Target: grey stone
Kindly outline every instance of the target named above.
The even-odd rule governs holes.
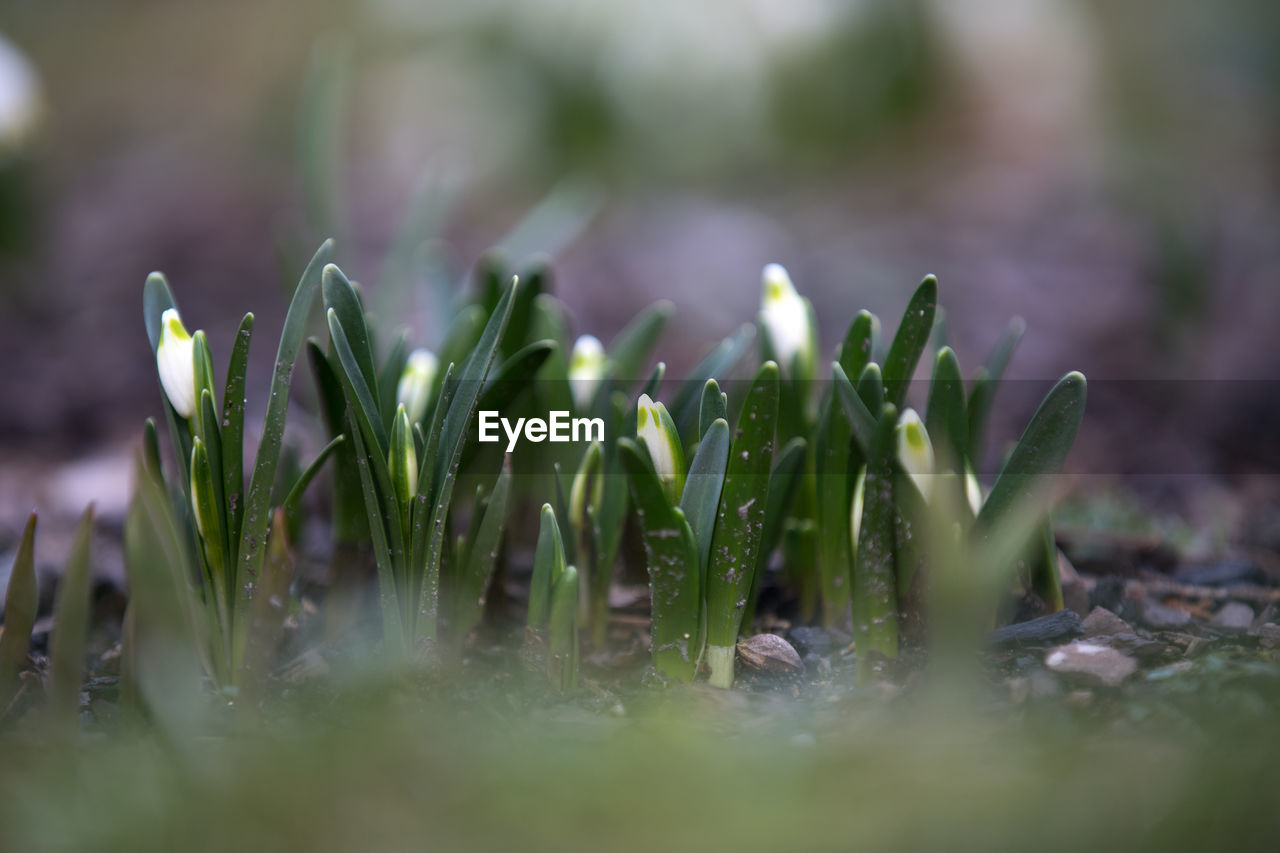
[[[1133,629],[1130,625],[1114,613],[1103,607],[1094,607],[1084,619],[1082,624],[1086,637],[1105,635],[1132,633]]]
[[[1245,631],[1251,627],[1255,615],[1253,610],[1249,605],[1239,602],[1228,602],[1212,617],[1211,624],[1216,627],[1234,631]]]
[[[1098,685],[1112,687],[1118,687],[1137,670],[1137,662],[1126,654],[1106,646],[1086,641],[1077,641],[1054,649],[1045,657],[1048,668],[1062,675],[1075,676]]]

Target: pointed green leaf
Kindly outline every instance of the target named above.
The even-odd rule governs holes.
[[[269,516],[268,506],[278,464],[286,420],[290,384],[296,360],[303,338],[308,315],[316,293],[320,288],[321,271],[332,255],[333,243],[329,239],[322,244],[306,267],[287,311],[274,365],[263,428],[247,493],[245,497],[243,519],[238,550],[238,574],[245,582],[252,582],[262,559]]]
[[[730,449],[729,424],[722,418],[718,418],[709,426],[691,463],[681,499],[680,506],[694,534],[698,552],[700,572],[705,575]]]
[[[898,652],[897,601],[895,549],[895,505],[893,497],[894,468],[891,450],[898,412],[891,403],[885,403],[872,445],[865,477],[863,509],[853,571],[854,629],[857,648],[857,675],[859,685],[874,680],[876,656],[894,660]]]
[[[1013,506],[1042,487],[1045,479],[1059,474],[1074,441],[1084,414],[1086,399],[1086,379],[1081,373],[1073,372],[1063,377],[1046,396],[1026,427],[1017,445],[1004,466],[978,516],[977,525],[984,538],[999,527],[1002,518],[1010,512]]]
[[[828,406],[820,423],[814,463],[816,480],[817,518],[823,534],[820,538],[819,569],[823,625],[828,628],[836,628],[843,624],[849,611],[849,585],[851,549],[847,522],[852,491],[852,473],[850,469],[854,456],[851,426],[841,401]],[[832,368],[840,395],[846,400],[858,401],[852,405],[856,413],[861,402],[844,376],[841,365],[835,363]]]
[[[335,312],[331,308],[327,315],[331,339],[342,368],[339,372],[348,404],[348,414],[361,433],[362,445],[368,449],[366,454],[356,453],[359,460],[363,454],[368,463],[359,466],[371,469],[372,481],[378,493],[387,499],[380,507],[385,514],[390,533],[388,541],[391,551],[397,554],[403,553],[404,546],[399,504],[393,498],[395,494],[388,463],[390,439],[377,412],[377,406],[352,355],[344,330]]]
[[[703,389],[699,418],[698,436],[704,436],[717,419],[724,419],[727,423],[727,395],[720,390],[718,385],[714,379],[708,379]]]
[[[370,453],[349,409],[349,432],[357,459],[363,461],[357,467],[364,500],[368,528],[378,573],[380,606],[383,622],[384,638],[389,654],[403,656],[408,650],[404,616],[402,612],[404,596],[397,586],[395,564],[388,543],[380,494],[390,498],[390,487],[375,486],[370,464],[363,462],[381,458],[376,451]],[[398,530],[398,521],[392,521],[393,527]]]
[[[456,474],[467,439],[467,430],[476,409],[485,380],[496,356],[508,324],[514,299],[518,289],[518,281],[514,278],[491,315],[476,346],[461,367],[458,380],[452,383],[450,403],[443,420],[433,476],[434,510],[427,533],[426,558],[422,573],[418,607],[419,618],[414,629],[418,637],[433,638],[435,634],[439,584],[439,568],[444,539],[445,522],[451,503]]]
[[[579,601],[579,577],[577,569],[569,564],[553,588],[549,621],[548,664],[552,684],[562,690],[576,688],[578,677],[578,635],[577,616]]]
[[[766,362],[755,376],[740,412],[723,485],[712,542],[707,574],[707,642],[715,647],[735,645],[756,568],[766,509],[778,412],[779,374],[776,362]]]
[[[227,504],[229,547],[238,545],[243,510],[244,474],[243,448],[244,444],[245,379],[254,318],[253,313],[247,313],[238,328],[228,364],[222,400],[221,415],[222,462],[224,493]]]
[[[618,446],[623,466],[627,472],[643,530],[650,585],[652,617],[652,650],[655,667],[669,676],[686,681],[692,680],[701,654],[701,638],[705,636],[701,575],[696,540],[683,512],[667,503],[662,484],[642,448],[630,439],[619,439]]]
[[[934,366],[926,412],[926,428],[941,454],[940,460],[962,472],[969,446],[968,428],[969,422],[963,380],[955,353],[947,346],[938,352]]]
[[[531,342],[528,336],[530,325],[534,316],[533,302],[538,296],[553,291],[554,274],[548,263],[543,259],[534,262],[528,266],[520,277],[521,285],[511,300],[511,313],[505,334],[500,343],[500,353],[505,357],[509,357]]]
[[[481,620],[487,591],[491,583],[501,546],[512,477],[509,459],[506,459],[483,512],[483,516],[469,543],[467,560],[459,575],[459,582],[454,591],[455,599],[453,632],[455,637],[465,636]]]
[[[90,540],[93,528],[94,506],[90,504],[81,518],[60,584],[54,610],[54,630],[50,660],[51,686],[50,705],[55,714],[65,719],[74,720],[79,714],[81,689],[84,676],[86,649],[89,628],[91,597],[90,558]]]
[[[301,500],[306,490],[330,456],[342,446],[346,440],[346,435],[338,435],[329,442],[301,474],[291,487],[281,507],[291,528],[295,527],[301,504]]]
[[[372,342],[362,302],[355,288],[340,268],[334,264],[330,263],[323,267],[322,278],[323,303],[326,313],[333,312],[342,326],[348,342],[348,347],[363,379],[377,405],[375,411],[381,415],[381,400],[376,395],[379,387]]]
[[[527,627],[537,630],[544,628],[549,620],[553,590],[556,582],[562,574],[566,565],[562,538],[554,509],[548,504],[543,504],[540,517],[540,529],[536,547],[528,605]]]
[[[839,362],[834,362],[832,366],[835,401],[846,420],[851,438],[856,441],[862,453],[865,454],[874,438],[877,421],[860,396],[855,391]]]
[[[872,343],[875,320],[873,315],[864,310],[859,312],[851,324],[841,347],[838,360],[847,377],[859,377],[868,364],[872,362]]]
[[[19,686],[18,680],[21,669],[27,665],[31,634],[38,610],[38,588],[34,562],[34,541],[37,517],[32,511],[25,526],[8,580],[4,602],[4,630],[0,632],[0,714],[6,708]]]
[[[907,307],[884,362],[883,369],[886,400],[901,409],[918,362],[927,345],[932,331],[937,303],[937,280],[932,276],[926,276],[913,295]]]

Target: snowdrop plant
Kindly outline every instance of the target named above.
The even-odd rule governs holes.
[[[577,569],[566,561],[566,551],[555,511],[550,504],[543,504],[540,515],[540,523],[529,596],[526,629],[526,644],[544,647],[547,673],[552,685],[561,690],[577,687],[579,664],[578,612],[579,596],[579,575]]]
[[[280,339],[256,461],[245,484],[244,455],[245,376],[254,317],[246,313],[233,342],[220,401],[210,346],[203,331],[187,332],[165,276],[153,272],[144,285],[143,306],[147,333],[154,351],[172,445],[177,456],[176,486],[172,488],[162,472],[153,424],[148,423],[147,457],[153,462],[139,467],[140,477],[149,479],[159,495],[169,494],[176,502],[174,510],[155,523],[174,528],[160,532],[163,539],[188,550],[193,573],[177,572],[171,578],[178,595],[192,602],[191,631],[207,670],[218,685],[234,692],[243,662],[251,602],[263,564],[282,445],[291,378],[308,314],[320,285],[320,273],[333,251],[329,240],[314,254],[293,294]],[[296,506],[301,494],[341,438],[335,438],[285,492],[284,506]],[[147,559],[142,550],[125,548],[139,559]]]
[[[563,543],[568,561],[577,567],[583,605],[579,615],[597,647],[605,645],[609,591],[631,502],[615,439],[635,435],[634,389],[639,385],[653,395],[666,370],[662,362],[650,368],[655,348],[671,316],[672,304],[660,300],[643,309],[606,345],[593,335],[571,336],[568,310],[554,294],[554,279],[548,266],[535,264],[528,269],[512,311],[512,322],[503,343],[504,352],[530,352],[540,347],[553,347],[524,382],[518,375],[502,382],[520,391],[517,414],[526,413],[543,417],[550,411],[569,411],[573,417],[602,418],[608,440],[594,447],[571,444],[541,445],[533,452],[517,450],[513,455],[514,466],[529,495],[541,503],[551,490],[556,496],[554,503],[564,532]],[[491,255],[479,267],[475,306],[483,310],[496,303],[499,282],[507,267],[499,256]],[[547,472],[553,472],[553,485],[545,487]]]
[[[448,535],[454,492],[473,420],[511,318],[518,283],[513,279],[487,318],[473,346],[445,368],[425,422],[411,422],[405,402],[398,400],[406,358],[393,355],[380,370],[375,362],[371,333],[358,291],[338,267],[329,263],[322,273],[330,353],[313,357],[325,398],[339,403],[352,440],[365,517],[377,569],[384,644],[391,655],[402,658],[423,643],[437,640],[441,612],[441,569],[447,550],[455,548]],[[485,525],[489,512],[482,507],[486,500],[496,519],[505,513],[507,474],[501,474],[487,497],[480,500],[477,532],[450,555],[454,565],[470,566],[482,576],[458,587],[473,604],[482,598],[494,565],[501,526]],[[525,363],[518,352],[502,366]],[[476,551],[481,526],[485,530],[484,543]]]
[[[1002,373],[1017,337],[1006,336],[989,365],[966,390],[953,352],[945,346],[936,355],[925,420],[905,405],[909,381],[932,333],[936,305],[937,281],[928,276],[914,294],[882,365],[871,359],[875,319],[864,312],[852,323],[838,360],[832,364],[832,388],[824,462],[844,467],[822,481],[826,505],[847,510],[847,564],[851,578],[853,627],[858,653],[858,678],[864,682],[873,678],[881,661],[894,659],[913,619],[918,620],[928,566],[938,560],[923,550],[917,532],[927,528],[941,489],[947,491],[942,506],[970,508],[971,516],[959,521],[959,534],[983,540],[1007,536],[1016,505],[1038,495],[1046,478],[1059,474],[1081,421],[1085,403],[1085,379],[1078,373],[1067,374],[1048,394],[1007,459],[984,502],[973,473],[972,453],[981,442],[997,376]],[[1062,606],[1056,561],[1048,547],[1009,571],[1043,590],[1045,601],[1056,610]],[[1022,334],[1017,324],[1010,335]]]
[[[643,532],[650,581],[653,661],[659,671],[678,680],[691,681],[705,659],[713,686],[730,687],[733,682],[735,648],[758,565],[758,555],[767,512],[778,409],[778,366],[768,361],[755,376],[742,403],[736,428],[731,435],[727,419],[727,401],[713,380],[708,382],[702,400],[697,449],[685,473],[682,459],[667,451],[680,444],[680,435],[660,404],[638,409],[638,441],[618,440]]]

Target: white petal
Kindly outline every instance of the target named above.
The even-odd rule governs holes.
[[[438,358],[427,349],[415,349],[409,355],[397,386],[397,403],[404,406],[411,423],[420,422],[425,415],[433,384],[438,368]]]
[[[606,361],[604,349],[600,341],[592,335],[583,335],[575,342],[569,364],[568,375],[575,404],[581,409],[588,407],[604,374]]]
[[[162,314],[160,339],[157,348],[157,367],[163,390],[175,410],[184,418],[190,418],[194,415],[195,401],[194,353],[193,339],[186,331],[176,310],[168,309]]]

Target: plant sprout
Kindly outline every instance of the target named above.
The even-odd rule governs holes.
[[[706,426],[686,476],[668,450],[679,445],[679,435],[661,403],[639,410],[638,432],[642,441],[618,440],[644,531],[652,605],[652,643],[654,663],[659,671],[686,682],[694,677],[705,652],[712,685],[729,688],[733,681],[734,650],[757,568],[758,551],[765,520],[778,409],[778,368],[768,361],[755,376],[745,399],[732,439],[725,416],[725,401],[713,382],[702,398],[705,411],[699,421]],[[682,484],[678,502],[673,500],[672,481]],[[664,467],[655,463],[654,446]]]
[[[204,611],[194,634],[211,677],[222,687],[235,691],[242,665],[249,617],[249,607],[265,556],[272,493],[280,458],[290,382],[308,313],[320,284],[320,272],[332,253],[332,242],[325,242],[315,254],[295,290],[280,339],[262,434],[247,489],[243,470],[245,374],[254,316],[246,313],[233,343],[219,408],[212,353],[203,331],[187,334],[165,276],[154,272],[145,282],[143,303],[147,332],[154,350],[173,447],[178,457],[178,490],[169,489],[161,469],[153,428],[148,426],[148,456],[155,459],[138,469],[164,492],[183,496],[181,509],[164,520],[180,529],[160,535],[193,552],[200,588],[192,590],[193,578],[174,576],[179,595],[195,597]],[[294,504],[339,440],[335,438],[294,484],[283,504]]]

